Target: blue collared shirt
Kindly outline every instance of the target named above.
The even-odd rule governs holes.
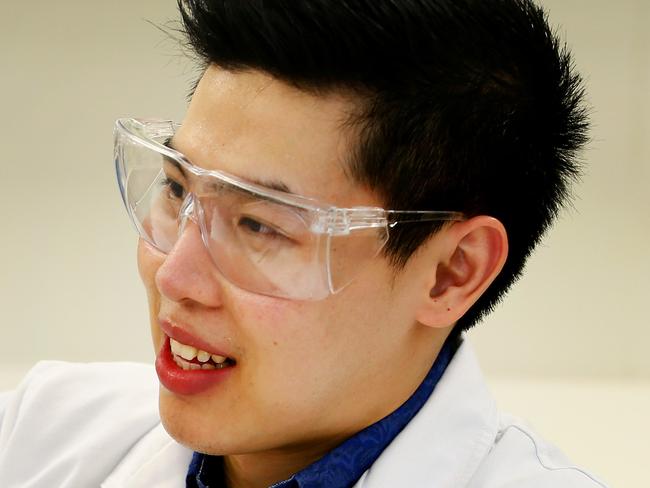
[[[444,345],[426,377],[414,393],[396,410],[384,418],[362,430],[339,445],[324,456],[295,474],[288,479],[275,484],[272,488],[345,488],[353,486],[385,449],[418,412],[430,396],[456,351],[460,340],[451,336]],[[221,457],[211,456],[195,452],[188,470],[186,481],[186,488],[217,488],[224,485],[223,461]]]

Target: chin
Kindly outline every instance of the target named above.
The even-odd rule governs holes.
[[[160,417],[164,428],[171,437],[179,443],[192,450],[213,455],[223,455],[230,454],[232,450],[237,448],[228,442],[229,434],[221,425],[214,425],[214,415],[211,419],[213,424],[208,427],[209,422],[199,409],[161,387],[159,402]]]

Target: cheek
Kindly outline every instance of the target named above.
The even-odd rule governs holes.
[[[250,394],[254,393],[265,399],[272,399],[278,404],[288,403],[287,408],[301,402],[306,409],[310,398],[314,400],[336,397],[336,392],[359,376],[366,376],[367,355],[372,354],[372,339],[362,329],[364,311],[357,296],[353,298],[339,296],[320,302],[293,302],[243,294],[233,301],[239,308],[233,312],[238,320],[238,337],[246,348],[245,355],[248,361],[251,384]]]
[[[336,355],[336,348],[328,340],[336,335],[331,329],[331,322],[327,309],[317,302],[298,302],[253,295],[237,291],[232,302],[233,314],[237,321],[237,333],[239,342],[244,348],[245,363],[248,367],[247,375],[251,388],[248,392],[257,396],[259,401],[264,402],[271,400],[277,405],[295,402],[297,398],[309,397],[316,385],[321,384],[320,372],[324,371],[331,362],[331,357]]]
[[[313,313],[307,304],[258,295],[239,290],[231,290],[229,303],[233,317],[237,323],[238,334],[242,344],[247,345],[247,354],[253,359],[262,361],[277,360],[297,350],[304,349],[311,340],[311,335],[318,330],[312,322]]]
[[[369,298],[378,294],[374,287],[368,286],[361,289],[354,289],[321,302],[284,303],[271,299],[261,298],[237,301],[242,305],[238,332],[246,336],[240,337],[247,348],[247,362],[245,395],[247,408],[270,423],[282,417],[286,431],[304,431],[305,424],[311,425],[314,432],[326,432],[333,427],[346,429],[350,419],[365,419],[368,411],[374,414],[373,405],[381,388],[376,371],[381,371],[391,348],[395,346],[394,341],[385,339],[392,334],[392,317],[387,316],[386,306]],[[349,404],[350,397],[359,397],[365,399]]]

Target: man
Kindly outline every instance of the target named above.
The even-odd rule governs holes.
[[[148,297],[159,390],[158,412],[150,369],[129,365],[40,365],[6,406],[0,440],[0,486],[92,486],[365,487],[604,486],[570,463],[519,422],[496,411],[463,333],[490,311],[521,272],[526,259],[567,198],[569,183],[579,173],[574,157],[587,138],[580,77],[572,71],[570,56],[552,33],[541,10],[529,1],[325,1],[282,2],[181,0],[179,4],[188,40],[206,64],[183,123],[133,119],[119,119],[115,132],[116,170],[126,208],[140,235],[137,263]],[[47,439],[59,439],[60,449],[43,448]],[[34,459],[29,468],[16,462],[16,455]],[[36,438],[29,454],[17,448]],[[44,401],[52,407],[43,422]]]

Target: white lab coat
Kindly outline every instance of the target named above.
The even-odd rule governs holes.
[[[127,363],[74,364],[59,362],[42,362],[34,368],[14,393],[0,398],[0,488],[86,488],[100,486],[104,488],[182,488],[192,452],[169,437],[160,424],[157,408],[157,380],[151,366]],[[432,395],[421,410],[356,484],[354,488],[550,488],[592,488],[606,486],[584,471],[574,466],[558,451],[517,420],[499,412],[486,386],[471,348],[465,341],[454,357]]]

